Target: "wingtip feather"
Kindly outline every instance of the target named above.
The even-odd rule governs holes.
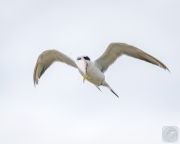
[[[168,70],[170,74],[170,71],[166,66],[166,70]]]
[[[33,79],[35,88],[38,83],[37,72],[38,65],[38,61],[35,66],[34,70]]]

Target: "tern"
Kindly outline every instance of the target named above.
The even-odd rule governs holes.
[[[83,78],[83,82],[86,80],[92,83],[93,84],[101,91],[99,87],[99,86],[103,86],[108,88],[112,93],[119,97],[114,91],[108,84],[105,80],[105,74],[104,76],[105,70],[106,72],[109,67],[109,66],[115,62],[117,58],[123,55],[125,55],[133,57],[150,63],[158,66],[164,69],[169,71],[169,69],[160,61],[152,56],[141,50],[131,45],[130,45],[123,43],[110,43],[106,50],[105,51],[99,58],[94,61],[90,61],[92,60],[87,56],[79,56],[76,61],[72,60],[71,58],[57,50],[47,50],[40,54],[37,60],[37,62],[34,69],[34,76],[33,74],[34,85],[38,84],[38,81],[43,74],[52,63],[56,61],[62,62],[75,68],[79,71]]]

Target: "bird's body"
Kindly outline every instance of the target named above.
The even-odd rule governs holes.
[[[161,62],[152,56],[133,46],[127,44],[121,43],[111,43],[105,51],[97,60],[93,61],[92,62],[88,56],[81,56],[77,58],[76,62],[64,54],[56,50],[48,50],[43,52],[38,58],[34,71],[34,84],[38,84],[38,80],[46,70],[53,62],[58,61],[63,62],[75,68],[77,68],[80,73],[83,77],[83,81],[84,83],[85,79],[94,84],[100,91],[99,86],[104,86],[106,87],[113,93],[118,97],[118,96],[108,84],[105,79],[105,77],[104,73],[112,63],[114,63],[117,58],[122,55],[126,55],[134,57],[159,66],[163,68],[168,70],[168,68]]]
[[[105,78],[104,73],[101,72],[100,69],[98,69],[94,63],[95,62],[90,61],[88,62],[87,73],[90,77],[90,79],[87,79],[88,81],[96,85],[100,86],[104,80]],[[78,67],[78,69],[81,75],[84,76],[84,74],[82,70]]]

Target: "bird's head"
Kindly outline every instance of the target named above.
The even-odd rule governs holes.
[[[81,56],[77,57],[78,62],[80,60],[90,61],[90,58],[87,56]]]
[[[87,68],[90,61],[91,61],[89,57],[87,56],[80,56],[78,57],[77,58],[77,65],[80,70],[86,75],[87,73]]]

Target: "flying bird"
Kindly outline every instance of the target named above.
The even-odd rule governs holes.
[[[92,83],[93,84],[101,91],[99,87],[99,86],[103,86],[107,87],[110,91],[118,97],[119,97],[114,91],[108,84],[105,79],[105,74],[104,76],[105,70],[106,72],[109,67],[109,66],[115,62],[117,58],[123,55],[125,55],[133,57],[151,63],[169,71],[169,69],[160,61],[152,56],[141,50],[131,45],[130,45],[123,43],[110,43],[106,50],[105,51],[99,58],[94,61],[90,61],[92,60],[87,56],[79,56],[76,61],[72,60],[71,58],[64,54],[56,50],[47,50],[40,54],[37,60],[37,62],[34,69],[34,76],[33,74],[34,85],[38,84],[38,81],[43,74],[52,63],[56,61],[62,62],[75,68],[79,71],[83,78],[83,82],[86,80]]]

